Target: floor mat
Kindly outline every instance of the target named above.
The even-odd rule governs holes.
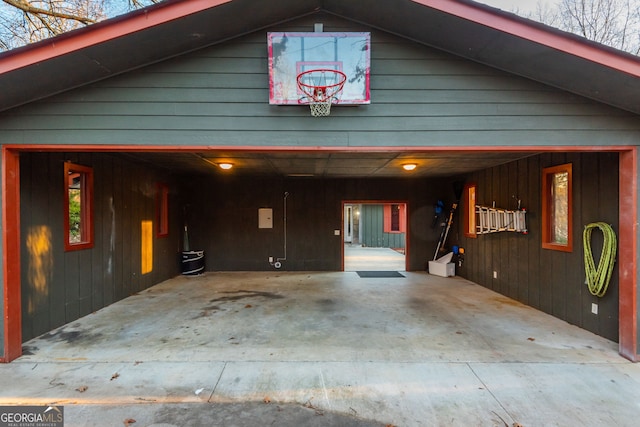
[[[357,271],[356,273],[362,278],[385,278],[402,277],[406,277],[397,271]]]

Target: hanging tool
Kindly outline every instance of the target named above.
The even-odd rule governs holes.
[[[617,248],[617,242],[615,233],[610,225],[604,222],[595,222],[587,225],[583,233],[584,258],[585,264],[586,281],[591,294],[600,297],[604,296],[607,290],[612,274],[615,263]],[[597,270],[596,270],[590,243],[592,230],[598,227],[603,233],[604,238],[602,250]]]
[[[434,216],[431,227],[435,228],[441,216],[444,211],[444,203],[442,200],[438,200],[434,208],[435,209]]]
[[[464,187],[463,182],[454,182],[454,192],[455,200],[452,204],[448,217],[445,222],[441,223],[442,228],[441,232],[436,249],[433,260],[436,260],[441,251],[444,251],[444,246],[446,242],[449,232],[453,223],[453,219],[461,198]]]

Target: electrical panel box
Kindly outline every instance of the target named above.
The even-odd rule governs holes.
[[[261,229],[269,228],[273,228],[273,208],[259,208],[258,213],[258,227]]]

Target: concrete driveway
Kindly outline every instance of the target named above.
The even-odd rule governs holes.
[[[619,357],[616,344],[458,277],[442,278],[419,272],[401,272],[405,277],[361,278],[354,272],[310,273],[280,272],[221,272],[192,277],[179,276],[24,344],[25,355],[10,364],[0,365],[0,405],[51,404],[64,405],[66,426],[97,425],[169,426],[208,425],[233,426],[278,425],[513,426],[633,426],[640,416],[640,366]]]

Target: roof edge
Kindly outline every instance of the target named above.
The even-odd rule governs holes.
[[[582,37],[493,7],[470,0],[409,0],[417,4],[434,8],[441,11],[499,31],[537,43],[577,57],[635,76],[640,77],[640,57],[631,54],[608,46],[597,43]]]
[[[231,2],[232,0],[169,0],[113,18],[70,32],[0,54],[0,74],[12,71],[69,53],[149,28],[208,9],[217,7]]]
[[[0,54],[0,75],[12,71],[57,57],[149,28],[205,10],[231,3],[234,0],[165,0],[163,2],[80,29]],[[408,0],[416,4],[432,8],[451,15],[542,45],[640,78],[640,57],[586,39],[494,7],[469,0]],[[331,13],[331,7],[325,4],[323,9]]]

